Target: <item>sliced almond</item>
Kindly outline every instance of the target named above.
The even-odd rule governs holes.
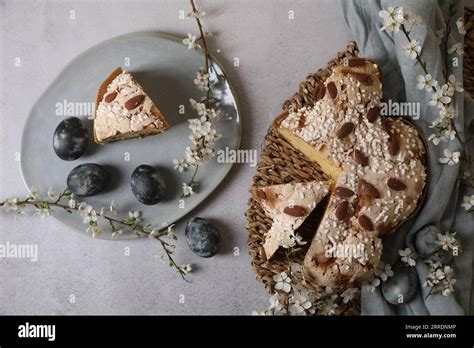
[[[354,127],[354,123],[350,122],[346,122],[339,128],[336,134],[336,136],[340,139],[342,139],[346,137],[353,131]]]
[[[358,81],[364,84],[368,84],[371,83],[371,78],[369,74],[352,71],[351,71],[348,73]]]
[[[304,207],[296,205],[292,206],[290,206],[286,207],[283,211],[284,213],[290,216],[297,217],[302,217],[306,215],[307,215],[307,211]]]
[[[137,95],[125,102],[125,108],[129,110],[132,110],[139,106],[144,100],[145,99],[145,95]]]
[[[341,197],[348,198],[354,196],[355,194],[353,191],[345,187],[339,186],[335,188],[335,194]]]
[[[318,85],[314,91],[314,101],[316,102],[324,98],[326,90],[325,86],[323,85]]]
[[[373,185],[366,181],[362,179],[361,178],[359,182],[360,186],[360,192],[372,198],[376,198],[374,199],[380,198],[380,194],[378,190]]]
[[[382,120],[382,126],[387,133],[390,134],[391,134],[392,121],[385,117],[383,117]]]
[[[359,216],[358,220],[361,227],[368,231],[373,231],[373,225],[370,219],[370,218],[365,215],[360,215],[362,216]]]
[[[349,210],[349,203],[346,201],[342,201],[342,202],[338,204],[335,210],[335,215],[338,220],[343,221],[347,219]]]
[[[400,145],[399,140],[397,136],[393,134],[390,134],[390,137],[388,145],[388,149],[391,156],[395,156],[399,153],[400,147]]]
[[[357,163],[363,167],[367,166],[369,164],[369,160],[368,159],[360,150],[356,149],[354,151],[354,158],[356,162]]]
[[[349,67],[355,67],[364,66],[366,64],[366,60],[363,58],[351,58],[353,59],[349,59],[348,64]]]
[[[327,85],[327,89],[332,99],[335,99],[337,96],[337,88],[334,82],[329,82]]]
[[[377,106],[370,108],[367,114],[367,118],[370,123],[374,123],[376,121],[380,114],[381,108]]]
[[[405,184],[401,181],[395,178],[389,178],[387,182],[387,186],[391,189],[395,191],[402,191],[406,189],[407,188]]]
[[[108,94],[104,97],[104,101],[107,103],[110,103],[111,102],[116,98],[117,94],[117,92],[112,92]]]

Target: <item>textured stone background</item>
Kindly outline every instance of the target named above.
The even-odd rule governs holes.
[[[35,264],[27,259],[0,259],[0,314],[250,314],[252,310],[266,307],[268,298],[262,286],[255,279],[248,254],[245,212],[248,196],[247,189],[255,170],[247,165],[236,165],[223,183],[192,215],[218,220],[223,242],[222,252],[212,259],[201,259],[191,253],[181,237],[175,257],[182,263],[193,263],[197,269],[189,278],[192,283],[186,283],[159,261],[159,246],[147,239],[115,242],[97,240],[69,230],[52,219],[40,221],[30,217],[17,222],[11,215],[0,212],[0,243],[38,244],[39,258]],[[84,50],[106,39],[125,33],[148,30],[184,34],[195,29],[194,22],[177,18],[180,9],[188,10],[189,6],[186,0],[48,1],[0,0],[1,49],[0,164],[0,197],[22,196],[25,191],[15,156],[20,149],[20,135],[30,108],[43,91],[67,63]],[[281,102],[294,93],[299,83],[311,71],[322,66],[352,38],[340,14],[338,2],[333,0],[278,1],[272,0],[197,1],[207,13],[204,23],[215,34],[211,45],[222,50],[221,58],[237,90],[243,117],[242,149],[258,149],[271,121],[281,110]],[[183,221],[177,225],[178,236],[183,236],[184,226]],[[21,57],[22,67],[14,67],[15,57]],[[233,57],[240,58],[240,67],[233,67]],[[233,247],[240,247],[240,256],[233,256]],[[76,20],[69,19],[70,10],[76,11]],[[288,19],[290,9],[294,11],[294,20]],[[130,247],[130,256],[125,256],[123,250]],[[185,303],[179,303],[180,295],[184,295]],[[70,295],[75,297],[75,303],[70,303]]]

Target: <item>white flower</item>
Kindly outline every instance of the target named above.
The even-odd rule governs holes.
[[[448,78],[448,84],[458,92],[464,92],[463,84],[462,80],[457,80],[455,76],[456,75],[451,74]]]
[[[211,121],[210,123],[204,115],[200,118],[192,119],[188,120],[189,125],[189,129],[191,130],[193,139],[194,138],[201,138],[201,137],[206,135],[207,134],[211,131]]]
[[[335,315],[338,307],[338,303],[337,305],[333,300],[328,300],[325,302],[325,306],[322,310],[322,313],[326,315]]]
[[[462,17],[459,17],[457,21],[456,22],[456,26],[457,24],[458,31],[461,35],[465,35],[466,33],[465,27],[464,26],[464,22]]]
[[[448,106],[440,109],[440,117],[443,118],[447,118],[451,119],[456,117],[456,112],[455,108],[451,105]]]
[[[427,262],[429,266],[429,273],[426,278],[423,284],[423,287],[430,286],[435,286],[441,282],[446,276],[442,268],[442,265],[438,262],[434,262],[430,260]]]
[[[296,244],[300,245],[304,245],[308,243],[307,242],[303,240],[301,235],[299,234],[295,234],[295,240]]]
[[[341,295],[342,298],[344,303],[347,303],[355,298],[355,296],[358,292],[359,290],[356,288],[347,288]]]
[[[198,88],[200,90],[206,91],[208,90],[209,78],[209,73],[202,68],[197,72],[196,77],[196,79],[194,79],[194,83]]]
[[[472,196],[464,196],[463,199],[463,203],[461,205],[466,211],[470,210],[473,206],[474,208],[474,195],[470,195]]]
[[[281,303],[281,299],[279,294],[275,293],[269,299],[270,304],[269,309],[274,311],[279,312],[283,310],[283,304]]]
[[[453,233],[447,232],[443,235],[438,233],[437,236],[438,238],[437,243],[441,248],[442,249],[446,251],[452,250],[456,250],[460,245],[459,241],[455,238],[456,233],[455,232]]]
[[[424,76],[423,75],[419,75],[417,78],[418,82],[417,87],[419,90],[423,90],[424,88],[426,91],[430,91],[434,88],[432,87],[436,87],[438,83],[436,80],[434,80],[431,74],[428,74]]]
[[[84,208],[83,215],[83,222],[86,224],[97,221],[97,214],[93,207],[89,205],[88,205]]]
[[[139,211],[129,211],[128,216],[129,214],[129,218],[134,220],[136,222],[142,221],[140,219],[141,212]]]
[[[198,102],[191,98],[189,100],[191,107],[197,111],[198,115],[203,116],[205,116],[207,112],[206,105],[203,103]]]
[[[39,197],[39,190],[35,187],[33,185],[30,189],[30,190],[28,198],[29,198],[33,200],[38,199]]]
[[[59,199],[60,195],[57,191],[56,193],[52,188],[49,188],[47,192],[48,197],[53,201],[55,201]]]
[[[421,52],[421,48],[420,44],[421,43],[416,40],[411,40],[409,43],[403,46],[405,50],[406,55],[412,59],[416,59],[417,55]]]
[[[86,202],[81,202],[77,208],[79,210],[77,211],[84,212],[88,206]]]
[[[411,18],[411,14],[407,11],[402,8],[404,7],[388,7],[388,10],[383,10],[379,12],[379,16],[384,20],[384,25],[381,29],[382,31],[385,30],[397,33],[399,31],[401,26],[405,20]]]
[[[428,141],[431,141],[434,145],[438,146],[443,137],[441,136],[443,135],[437,134],[432,134],[428,137]]]
[[[97,225],[92,225],[88,227],[86,231],[87,233],[91,232],[92,233],[92,237],[95,238],[101,235],[102,233],[102,229]]]
[[[363,286],[363,289],[366,291],[372,292],[373,293],[378,286],[379,286],[381,282],[379,278],[375,278],[375,276],[369,283],[365,283]]]
[[[187,16],[189,18],[193,18],[200,19],[205,16],[206,13],[204,11],[196,9],[188,13]]]
[[[311,309],[312,305],[312,304],[307,295],[300,292],[296,292],[289,297],[289,302],[290,304],[288,309],[290,314],[293,315],[305,315],[307,310]]]
[[[265,316],[267,315],[267,311],[262,310],[258,311],[257,310],[253,310],[251,314],[253,316]]]
[[[188,265],[185,265],[181,267],[182,271],[186,274],[190,274],[188,273],[192,272],[192,265],[190,264],[186,264]]]
[[[455,87],[452,86],[447,84],[445,84],[441,86],[441,89],[444,95],[450,97],[452,97],[454,95],[455,91]]]
[[[76,202],[73,197],[72,194],[68,202],[68,207],[71,209],[75,209],[76,207]]]
[[[444,296],[448,296],[452,293],[454,292],[454,284],[456,283],[456,279],[452,277],[448,277],[444,282],[444,288],[442,291],[442,295]]]
[[[34,214],[42,219],[50,216],[50,210],[47,208],[36,208],[36,213]]]
[[[291,292],[291,280],[288,276],[286,272],[281,272],[281,273],[274,276],[273,275],[273,279],[276,283],[275,288],[277,290],[281,290],[287,293]]]
[[[178,170],[179,172],[183,172],[188,166],[188,164],[184,161],[186,160],[181,160],[173,159],[174,169]]]
[[[196,150],[189,148],[191,147],[186,147],[185,152],[185,160],[188,165],[193,166],[197,165],[200,160],[201,160],[198,153],[197,154]]]
[[[379,16],[385,20],[383,21],[393,21],[402,24],[405,18],[405,16],[409,16],[409,15],[408,11],[405,11],[403,7],[395,7],[397,8],[392,7],[388,7],[388,9],[379,11]]]
[[[450,96],[446,96],[442,88],[438,88],[437,90],[432,92],[432,98],[428,103],[428,105],[433,106],[437,106],[441,108],[444,107],[444,104],[449,104],[451,100]]]
[[[200,48],[200,46],[197,42],[196,44],[197,37],[195,36],[190,33],[187,34],[188,37],[182,40],[183,44],[187,45],[189,50],[193,49],[198,48]]]
[[[456,52],[456,54],[461,56],[462,54],[463,56],[464,52],[463,44],[459,42],[455,44],[450,48],[447,51],[448,54],[454,54],[452,53]]]
[[[385,264],[384,262],[380,261],[379,262],[375,270],[375,275],[379,277],[382,281],[386,281],[389,277],[393,276],[394,274],[391,268],[391,265],[389,264]]]
[[[18,209],[18,199],[16,198],[12,199],[6,199],[4,203],[4,208],[6,212],[13,211],[17,211]]]
[[[123,231],[119,229],[120,230],[117,230],[112,233],[112,237],[115,238],[117,234],[122,234],[123,232]]]
[[[194,194],[193,187],[185,183],[182,184],[183,196],[185,197],[190,196]]]
[[[416,261],[412,258],[411,259],[412,253],[412,252],[410,248],[406,248],[403,250],[398,250],[398,252],[401,257],[401,261],[409,265],[410,266],[414,266],[416,265]]]
[[[220,110],[216,110],[215,108],[211,108],[206,110],[206,116],[210,119],[214,119],[218,118],[219,114],[220,114]]]
[[[287,249],[291,248],[296,245],[295,235],[294,237],[293,232],[294,231],[288,230],[283,230],[279,232],[277,237],[279,246],[283,247],[283,248]]]
[[[398,33],[400,29],[401,25],[400,23],[392,20],[387,20],[384,25],[381,29],[381,31],[385,30],[389,32],[391,32]]]
[[[445,141],[454,140],[456,135],[456,131],[449,126],[445,131],[444,129],[442,136],[443,134],[443,140]]]
[[[452,152],[448,149],[445,149],[444,152],[444,159],[443,157],[439,159],[439,163],[442,164],[447,164],[450,166],[452,166],[458,163],[459,161],[460,156],[460,152],[456,151],[457,152]]]

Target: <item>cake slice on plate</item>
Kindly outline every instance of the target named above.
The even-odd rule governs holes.
[[[273,220],[272,226],[267,233],[265,240],[264,247],[266,258],[270,259],[280,246],[287,246],[292,244],[295,240],[295,230],[300,227],[317,205],[329,192],[329,185],[321,181],[313,181],[302,183],[291,183],[255,188],[254,191],[254,198],[260,203],[268,217]]]
[[[131,74],[126,72],[119,66],[101,85],[97,97],[94,118],[94,139],[96,143],[103,144],[114,141],[146,136],[160,133],[170,127],[160,111],[139,83],[135,80]]]

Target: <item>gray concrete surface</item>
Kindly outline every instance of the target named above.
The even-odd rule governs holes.
[[[159,246],[148,239],[116,242],[96,240],[69,230],[52,219],[41,220],[31,217],[16,222],[11,215],[0,212],[0,243],[38,244],[38,262],[26,259],[0,258],[0,314],[250,314],[252,309],[266,308],[268,297],[261,284],[256,281],[248,254],[245,212],[248,198],[247,188],[255,171],[247,165],[236,165],[231,173],[210,198],[191,214],[217,220],[222,233],[224,250],[214,258],[201,259],[193,255],[180,237],[176,257],[181,263],[192,263],[197,268],[187,284],[158,260]],[[43,91],[69,61],[84,50],[108,38],[130,32],[152,30],[184,34],[195,29],[194,22],[177,18],[180,10],[188,11],[189,5],[186,0],[51,1],[0,0],[1,65],[0,74],[1,91],[0,108],[0,197],[7,197],[25,194],[19,170],[20,135],[30,108]],[[221,58],[236,87],[242,110],[244,127],[242,149],[258,149],[272,120],[280,111],[281,102],[294,93],[299,83],[308,73],[323,65],[352,38],[340,15],[338,2],[333,0],[278,1],[272,0],[198,1],[207,14],[203,22],[215,35],[212,39],[212,47],[221,49]],[[184,222],[177,225],[178,237],[184,236]],[[234,57],[239,57],[240,67],[233,67]],[[21,58],[21,67],[15,67],[16,57]],[[236,247],[241,251],[237,257],[233,252]],[[294,11],[294,19],[289,19],[289,11]],[[75,11],[75,19],[70,19],[71,10]],[[127,247],[131,255],[124,255]]]

